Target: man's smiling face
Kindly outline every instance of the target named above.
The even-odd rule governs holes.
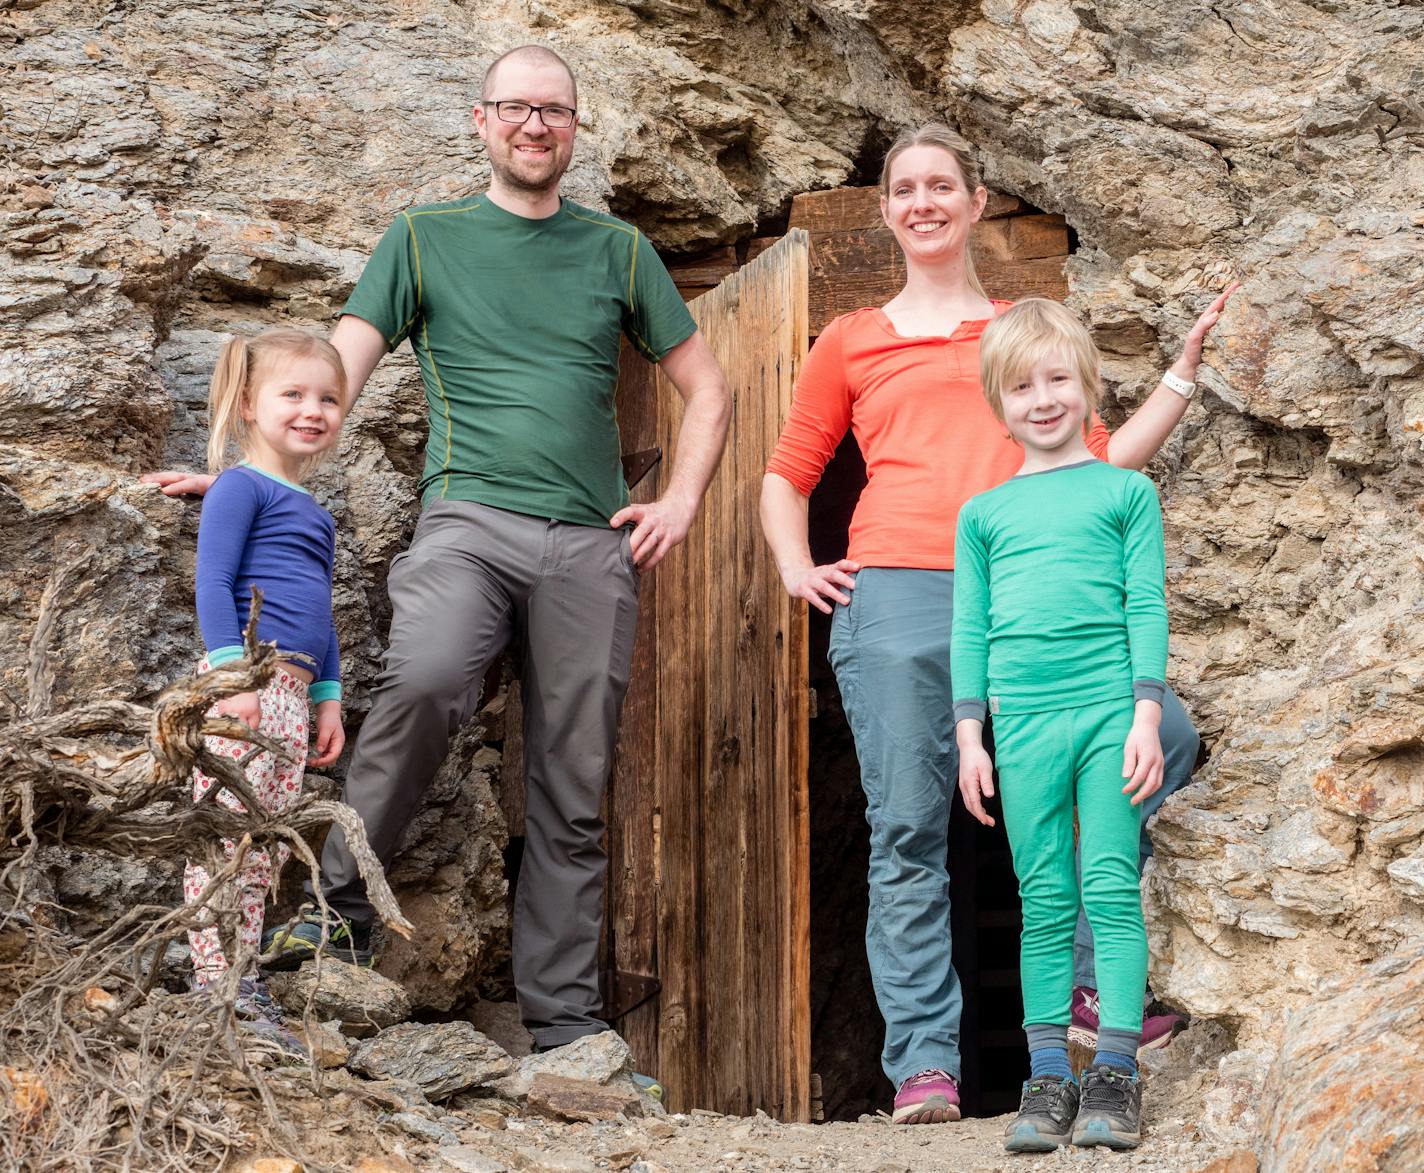
[[[552,105],[574,108],[576,101],[573,79],[557,62],[514,58],[499,63],[484,102],[474,108],[475,129],[486,144],[496,183],[512,191],[539,194],[555,189],[571,161],[577,122],[566,128],[548,128],[539,114],[532,112],[522,125],[499,120],[493,103],[515,101],[539,106]]]

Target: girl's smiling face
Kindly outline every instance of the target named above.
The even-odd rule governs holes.
[[[330,448],[337,441],[344,416],[344,390],[331,364],[320,357],[287,358],[251,382],[241,413],[248,426],[248,458],[253,465],[294,482],[299,480],[308,460]]]
[[[952,153],[938,146],[922,145],[903,150],[893,161],[887,193],[880,198],[882,216],[908,259],[928,261],[962,256],[973,224],[981,217],[988,194],[982,186],[971,191],[966,185],[958,161]]]

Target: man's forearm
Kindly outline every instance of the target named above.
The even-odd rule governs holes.
[[[328,340],[341,356],[346,371],[348,387],[347,411],[351,409],[379,361],[387,352],[386,340],[376,328],[364,320],[351,314],[345,314],[339,319]]]
[[[682,501],[691,511],[695,512],[716,470],[723,451],[730,418],[730,399],[724,384],[719,382],[694,389],[686,396],[683,419],[678,434],[675,462],[663,497]]]

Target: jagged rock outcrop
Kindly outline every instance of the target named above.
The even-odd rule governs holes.
[[[1370,966],[1366,972],[1344,983],[1330,983],[1318,1002],[1291,1016],[1262,1097],[1263,1132],[1261,1147],[1263,1173],[1279,1173],[1299,1169],[1333,1169],[1365,1172],[1418,1169],[1424,1162],[1424,1138],[1417,1126],[1417,1107],[1424,1092],[1424,950],[1417,948]]]
[[[780,215],[791,193],[863,177],[896,128],[934,114],[955,121],[981,146],[988,182],[1067,217],[1079,244],[1069,269],[1074,302],[1095,324],[1119,412],[1149,391],[1209,293],[1232,275],[1245,281],[1208,349],[1201,396],[1154,469],[1166,502],[1174,678],[1213,751],[1197,783],[1164,807],[1148,887],[1157,992],[1250,1038],[1268,1033],[1321,982],[1424,938],[1424,637],[1420,627],[1424,409],[1424,8],[1385,0],[1265,0],[1249,7],[1078,0],[903,5],[890,0],[781,0],[775,3],[390,0],[353,9],[323,0],[121,4],[12,0],[0,4],[0,53],[7,70],[0,127],[0,559],[0,687],[16,710],[95,696],[149,696],[199,654],[189,601],[195,509],[134,484],[139,469],[198,461],[206,368],[224,332],[283,320],[319,327],[342,301],[379,232],[400,207],[477,191],[488,175],[466,112],[482,65],[493,52],[528,39],[548,40],[575,61],[589,118],[568,186],[574,197],[634,217],[661,247],[687,251],[745,238]],[[339,518],[338,613],[357,719],[387,621],[383,571],[410,531],[424,407],[412,366],[400,355],[382,365],[318,490]],[[492,849],[446,890],[493,891],[501,860]],[[457,807],[481,809],[493,837],[499,817],[476,780]],[[432,979],[430,1005],[452,1006],[454,987]]]

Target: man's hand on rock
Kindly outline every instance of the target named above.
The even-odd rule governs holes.
[[[633,561],[641,574],[653,568],[675,546],[685,539],[696,512],[696,502],[690,504],[669,494],[655,501],[644,504],[631,504],[618,512],[610,520],[610,526],[617,529],[631,522],[636,524],[630,539],[630,547]]]
[[[157,485],[165,495],[172,496],[191,495],[204,496],[216,478],[213,475],[166,470],[142,474],[139,479],[141,483]]]

